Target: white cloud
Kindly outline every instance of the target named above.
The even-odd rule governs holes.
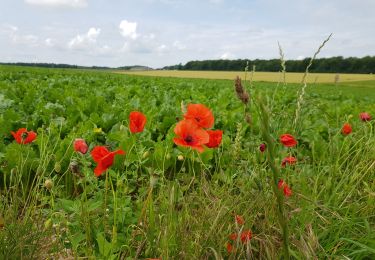
[[[128,38],[135,40],[138,36],[137,32],[137,23],[135,22],[129,22],[126,20],[122,20],[119,25],[120,32],[123,37]]]
[[[220,56],[220,59],[225,59],[223,60],[228,59],[233,59],[236,57],[234,55],[228,52],[224,53]]]
[[[93,27],[89,29],[89,31],[85,34],[79,34],[75,37],[69,41],[68,46],[71,49],[86,49],[94,46],[101,31],[101,29],[99,28],[95,28]]]
[[[33,34],[25,34],[21,32],[20,31],[18,27],[13,25],[8,24],[4,24],[0,26],[0,33],[4,33],[11,41],[12,43],[30,46],[37,46],[38,44],[39,37]]]
[[[167,52],[168,49],[166,45],[164,44],[159,45],[156,49],[156,51],[160,54]]]
[[[173,47],[177,49],[178,50],[185,50],[186,48],[186,46],[179,41],[175,41],[173,44]]]
[[[302,55],[298,55],[296,59],[298,60],[302,60],[306,57]]]
[[[49,47],[53,47],[55,45],[55,41],[50,38],[46,38],[48,39],[45,39],[44,44],[45,42],[45,45]]]
[[[44,6],[53,7],[66,7],[79,8],[86,7],[88,4],[87,0],[25,0],[26,3],[32,5]]]

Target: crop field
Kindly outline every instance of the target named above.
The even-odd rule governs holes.
[[[115,72],[131,75],[153,76],[162,77],[194,78],[211,79],[223,79],[232,80],[238,75],[243,75],[245,72],[225,71],[191,71],[169,70],[150,70],[146,71],[125,71]],[[335,83],[336,81],[343,82],[362,81],[375,80],[375,75],[371,74],[345,74],[323,73],[312,73],[308,75],[307,80],[310,83]],[[250,72],[248,76],[255,81],[278,82],[282,82],[284,81],[282,72],[256,72],[252,77]],[[301,83],[304,73],[299,73],[285,72],[285,81],[289,83]]]
[[[245,72],[198,72],[162,71],[138,72],[152,77],[104,72],[0,66],[0,129],[2,136],[0,147],[0,259],[375,259],[375,80],[373,75],[340,75],[340,80],[334,84],[334,74],[310,75],[307,86],[299,84],[301,74],[286,74],[286,84],[279,80],[280,74],[255,72],[252,82],[244,80]],[[243,80],[234,80],[238,74]]]

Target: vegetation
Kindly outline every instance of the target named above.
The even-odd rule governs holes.
[[[1,66],[0,71],[0,130],[3,137],[0,146],[0,183],[1,191],[0,259],[85,257],[103,259],[140,259],[149,258],[172,259],[277,259],[283,256],[300,259],[373,259],[375,255],[375,181],[375,120],[360,119],[359,113],[375,114],[375,81],[320,84],[308,85],[303,95],[299,94],[300,84],[239,81],[219,80],[146,77],[89,71],[9,67]],[[216,148],[205,148],[202,153],[188,147],[176,145],[174,140],[180,133],[174,129],[187,113],[188,104],[204,104],[214,115],[213,129],[223,130],[222,140]],[[103,171],[97,169],[102,160],[96,155],[103,145],[115,154],[113,163]],[[145,119],[137,113],[140,123],[133,126],[131,111],[140,111],[147,118],[144,127],[140,127]],[[27,128],[28,133],[15,133],[20,128]],[[345,123],[350,123],[350,131],[342,128]],[[242,72],[239,77],[252,79]]]
[[[173,70],[193,70],[200,71],[198,70],[211,71],[240,71],[248,65],[251,69],[254,65],[257,71],[276,72],[282,70],[279,59],[261,60],[262,59],[250,60],[246,59],[228,60],[223,60],[218,60],[189,61],[184,65],[181,64],[177,65],[164,67],[164,69]],[[310,72],[317,73],[375,73],[375,56],[367,56],[360,58],[353,57],[343,58],[341,55],[336,57],[316,59],[310,69]],[[284,63],[288,72],[304,72],[311,59],[308,57],[301,60],[288,60]]]

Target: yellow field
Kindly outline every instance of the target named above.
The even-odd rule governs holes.
[[[244,72],[222,71],[189,71],[167,70],[152,70],[148,71],[115,71],[119,73],[137,75],[151,76],[168,77],[191,78],[221,79],[234,79],[237,75],[244,79],[245,74]],[[252,80],[256,81],[283,82],[282,73],[278,72],[255,72]],[[331,83],[335,82],[336,74],[332,73],[309,73],[307,80],[310,83],[316,82],[319,83]],[[339,74],[339,82],[356,81],[375,80],[375,75],[371,74]],[[286,73],[286,82],[291,83],[300,83],[302,79],[303,73]],[[248,73],[247,78],[251,77],[251,73]]]

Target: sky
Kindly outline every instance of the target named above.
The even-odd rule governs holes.
[[[0,0],[0,62],[34,62],[63,63],[87,66],[108,66],[113,67],[135,65],[143,65],[155,68],[187,62],[193,60],[218,59],[266,59],[279,57],[278,41],[284,51],[285,59],[300,59],[312,56],[323,40],[332,32],[332,37],[318,57],[349,56],[361,57],[375,54],[375,0],[291,0],[287,1],[267,0],[108,0]]]

